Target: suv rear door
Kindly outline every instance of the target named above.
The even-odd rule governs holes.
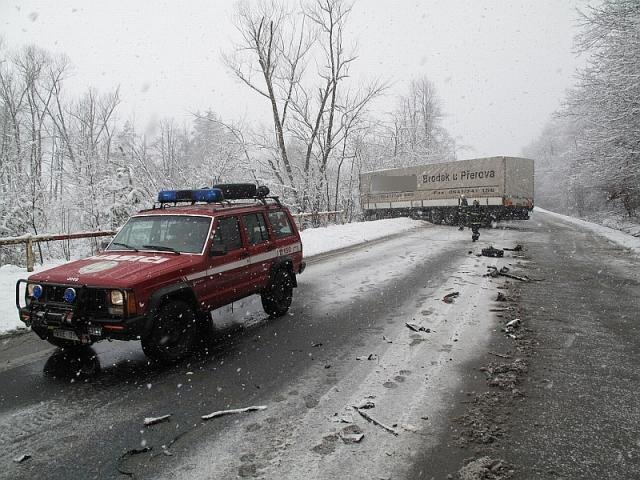
[[[242,215],[247,241],[247,251],[250,261],[250,265],[247,270],[249,277],[248,288],[255,292],[263,289],[268,283],[271,266],[274,256],[272,251],[276,246],[270,239],[265,217],[261,211]]]

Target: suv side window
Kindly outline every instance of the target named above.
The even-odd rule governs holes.
[[[242,240],[241,238],[239,222],[237,217],[229,217],[220,219],[213,238],[213,246],[224,246],[226,251],[231,251],[242,247]]]
[[[265,221],[263,215],[260,213],[246,215],[243,217],[247,228],[249,243],[252,245],[260,244],[268,240],[268,233]]]
[[[287,236],[292,235],[293,232],[288,218],[285,212],[281,211],[273,211],[268,213],[269,220],[272,226],[274,234],[277,238],[282,238]]]

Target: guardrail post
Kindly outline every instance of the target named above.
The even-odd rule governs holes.
[[[29,272],[33,272],[34,268],[35,258],[33,250],[33,242],[31,238],[26,239],[26,245],[27,267],[27,271]]]

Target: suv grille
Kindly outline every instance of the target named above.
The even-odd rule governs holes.
[[[111,317],[108,311],[108,304],[107,291],[102,289],[80,288],[75,287],[78,291],[81,310],[85,313],[99,317]],[[42,284],[43,290],[43,295],[38,303],[41,304],[59,304],[54,306],[65,310],[69,310],[73,308],[74,304],[67,303],[64,299],[64,292],[70,286],[62,285]]]

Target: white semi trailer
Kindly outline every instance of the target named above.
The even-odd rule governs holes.
[[[478,200],[487,220],[516,219],[528,219],[534,204],[534,160],[514,157],[498,156],[403,168],[399,168],[367,172],[360,175],[360,197],[362,210],[367,219],[401,216],[423,217],[435,223],[457,223],[461,211],[460,205],[463,194],[471,207],[474,200]]]

